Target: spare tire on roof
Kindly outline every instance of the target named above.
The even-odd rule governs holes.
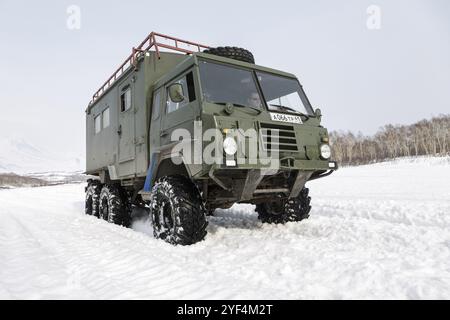
[[[220,47],[207,49],[203,51],[204,53],[211,54],[223,57],[234,59],[236,60],[254,64],[255,60],[253,54],[248,50],[241,48],[236,47],[232,47],[226,46],[228,47]]]

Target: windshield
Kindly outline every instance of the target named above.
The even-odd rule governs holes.
[[[209,102],[221,104],[224,103],[231,103],[238,105],[262,109],[263,104],[254,79],[253,72],[237,68],[204,61],[200,61],[200,75],[204,99]]]
[[[287,78],[270,74],[269,73],[257,72],[258,79],[260,83],[263,93],[268,105],[269,109],[275,111],[280,111],[295,112],[313,116],[313,110],[304,92],[299,83],[296,79]]]

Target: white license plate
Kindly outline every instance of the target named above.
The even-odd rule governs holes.
[[[271,119],[273,121],[283,122],[290,123],[301,124],[303,123],[301,117],[299,116],[292,115],[288,114],[272,113],[270,113]]]

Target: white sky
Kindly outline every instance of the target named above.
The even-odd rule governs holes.
[[[445,0],[415,1],[408,0],[386,1],[345,0],[339,1],[181,1],[176,2],[154,1],[44,1],[0,0],[0,99],[1,103],[0,136],[24,137],[29,142],[70,153],[83,154],[85,146],[84,110],[92,94],[142,39],[153,30],[213,46],[230,45],[246,47],[254,53],[258,64],[294,73],[299,77],[313,105],[322,109],[324,123],[330,130],[347,129],[372,134],[381,126],[390,123],[410,123],[442,113],[450,113],[450,2]],[[67,7],[74,4],[81,8],[81,30],[70,30],[66,27]],[[370,30],[366,27],[367,9],[373,3],[381,8],[381,30]]]

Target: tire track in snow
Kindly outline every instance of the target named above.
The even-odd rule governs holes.
[[[149,287],[157,294],[147,295],[152,298],[175,298],[176,294],[167,290],[169,286],[177,287],[181,292],[183,288],[189,288],[185,292],[186,296],[193,295],[198,297],[209,298],[208,294],[199,295],[201,285],[214,283],[213,276],[196,286],[198,279],[190,279],[184,268],[176,263],[179,256],[172,255],[173,264],[167,265],[167,253],[163,262],[158,256],[157,251],[152,253],[152,247],[149,242],[161,247],[168,247],[172,250],[182,250],[182,248],[175,248],[150,238],[90,217],[80,216],[71,221],[67,216],[58,219],[50,218],[45,209],[35,215],[43,218],[44,222],[39,218],[39,224],[35,219],[22,221],[12,218],[20,228],[12,231],[25,238],[27,242],[33,241],[37,243],[35,250],[38,256],[53,257],[52,265],[56,266],[58,260],[66,261],[73,273],[61,286],[68,282],[66,290],[72,290],[71,281],[79,282],[81,288],[75,288],[83,291],[83,297],[123,298],[130,298],[134,297],[133,293],[116,295],[120,291],[132,291],[145,292]],[[130,282],[129,275],[134,272],[137,277],[141,276],[141,272],[143,267],[155,270],[146,274],[144,269],[145,282],[139,285],[134,282]],[[18,245],[15,250],[21,252],[25,250],[24,245]],[[44,293],[52,297],[55,292]],[[67,269],[68,266],[60,266],[60,269]],[[21,208],[13,208],[19,213]],[[63,235],[60,230],[65,230]],[[137,265],[138,269],[132,270]],[[52,211],[50,207],[46,210]]]

